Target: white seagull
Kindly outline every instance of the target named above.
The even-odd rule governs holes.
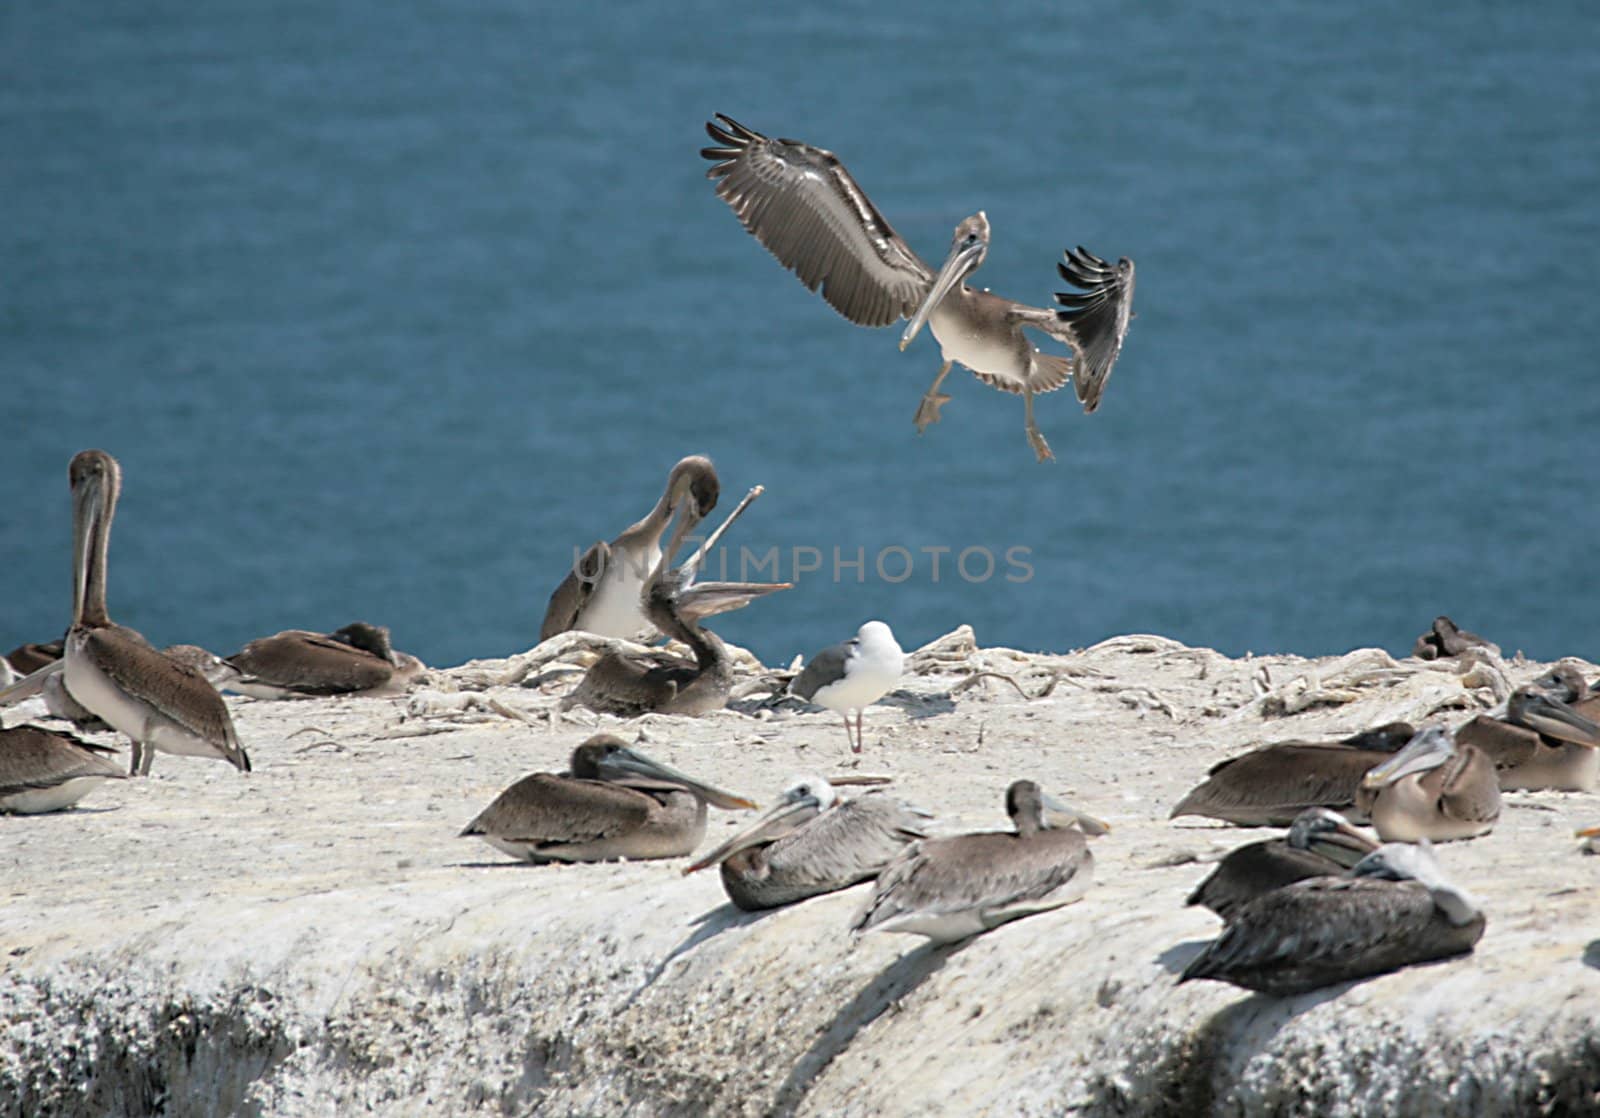
[[[852,751],[859,753],[862,748],[862,722],[864,708],[885,695],[898,684],[904,665],[904,654],[887,623],[875,620],[863,624],[854,638],[827,648],[816,654],[789,686],[789,694],[842,714]],[[849,713],[852,709],[857,712],[855,736],[851,739]]]

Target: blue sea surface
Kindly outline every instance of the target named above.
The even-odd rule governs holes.
[[[566,5],[339,0],[266,4],[12,0],[0,14],[0,477],[0,647],[60,634],[70,614],[68,458],[93,445],[119,456],[126,480],[112,544],[110,609],[159,643],[193,641],[223,652],[283,627],[332,628],[358,617],[391,625],[398,645],[440,665],[527,648],[572,552],[642,516],[679,456],[708,452],[721,469],[725,509],[756,482],[767,490],[729,537],[731,559],[772,556],[797,588],[713,623],[771,663],[844,637],[870,616],[889,620],[908,648],[968,621],[984,643],[1060,650],[1139,630],[1222,649],[1324,654],[1372,644],[1403,652],[1438,612],[1530,656],[1600,655],[1595,603],[1600,343],[1600,23],[1586,5],[1323,3],[970,4]],[[1023,438],[1021,402],[953,372],[943,422],[918,437],[910,419],[940,360],[930,335],[897,353],[897,331],[852,328],[747,237],[704,177],[702,122],[716,112],[833,149],[913,248],[937,265],[960,218],[984,208],[995,236],[979,282],[1027,303],[1048,304],[1066,245],[1138,262],[1137,316],[1099,413],[1085,418],[1066,391],[1038,400],[1057,462],[1036,464]]]

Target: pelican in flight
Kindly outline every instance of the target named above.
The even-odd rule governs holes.
[[[1082,898],[1092,880],[1093,858],[1084,836],[1106,834],[1108,825],[1046,794],[1033,781],[1017,780],[1006,790],[1006,807],[1014,832],[983,832],[916,841],[879,875],[872,894],[851,924],[853,932],[881,931],[920,934],[939,944],[958,941],[1020,918],[1062,906]]]
[[[566,774],[535,773],[514,782],[460,832],[461,837],[477,837],[508,854],[535,862],[576,862],[670,858],[690,854],[704,836],[708,803],[724,809],[754,809],[757,804],[695,779],[630,748],[612,734],[596,734],[574,749]]]
[[[1589,695],[1586,682],[1571,665],[1559,665],[1546,679],[1513,690],[1503,719],[1481,714],[1455,731],[1458,744],[1475,746],[1487,754],[1497,767],[1500,789],[1594,791],[1600,787],[1600,727],[1591,716],[1600,714],[1600,699]],[[1564,700],[1556,695],[1572,696]]]
[[[35,814],[58,811],[71,806],[107,779],[123,779],[120,768],[108,758],[116,751],[108,747],[88,743],[72,735],[26,724],[8,729],[0,729],[0,813]]]
[[[1379,845],[1354,827],[1339,813],[1319,807],[1309,808],[1297,815],[1285,837],[1246,844],[1229,852],[1187,898],[1187,905],[1203,905],[1227,922],[1240,906],[1260,895],[1310,877],[1342,875]]]
[[[540,631],[540,642],[572,629],[612,638],[633,639],[654,629],[641,604],[641,593],[648,577],[661,559],[661,539],[675,512],[690,502],[697,523],[715,509],[720,493],[719,479],[710,459],[699,455],[682,458],[671,470],[663,493],[653,509],[610,542],[598,541],[580,557],[550,598]]]
[[[849,800],[839,798],[836,785],[879,782],[871,777],[837,777],[832,781],[812,776],[795,779],[767,815],[683,869],[685,875],[719,864],[724,891],[738,908],[748,911],[770,909],[845,888],[874,877],[912,842],[925,837],[929,814],[879,790]]]
[[[1392,723],[1333,742],[1281,742],[1220,762],[1209,771],[1207,780],[1188,793],[1171,811],[1169,818],[1191,815],[1207,816],[1244,826],[1290,826],[1301,811],[1311,807],[1324,807],[1364,819],[1355,805],[1363,776],[1409,742],[1415,733],[1408,723]]]
[[[130,774],[148,775],[155,751],[223,759],[245,773],[250,770],[249,758],[239,743],[225,701],[199,670],[167,656],[150,645],[140,633],[112,622],[106,610],[106,583],[109,534],[121,483],[120,466],[108,452],[87,449],[74,457],[68,470],[74,502],[74,610],[65,645],[63,676],[66,689],[78,704],[133,740]]]
[[[859,753],[862,749],[864,708],[885,695],[898,684],[904,665],[904,653],[887,624],[881,621],[869,621],[860,627],[855,637],[818,652],[789,686],[789,694],[842,714],[851,751]],[[853,709],[857,714],[855,736],[851,737],[849,713]]]
[[[292,630],[254,640],[223,661],[229,670],[221,685],[242,694],[262,699],[286,699],[348,695],[370,695],[399,693],[427,670],[418,658],[393,650],[388,629],[358,620],[329,634]]]
[[[985,258],[990,238],[989,223],[981,211],[958,224],[946,263],[935,273],[898,235],[832,153],[795,140],[769,138],[719,113],[705,128],[716,144],[700,152],[713,163],[706,174],[749,232],[787,268],[845,318],[858,325],[879,327],[910,319],[899,340],[903,351],[926,323],[941,346],[944,365],[919,404],[914,420],[919,432],[939,419],[940,407],[950,399],[937,391],[954,363],[960,362],[988,385],[1023,397],[1027,439],[1041,462],[1054,457],[1034,418],[1033,395],[1058,389],[1070,379],[1086,414],[1096,409],[1128,328],[1135,278],[1134,262],[1123,257],[1114,267],[1081,247],[1056,266],[1062,278],[1082,291],[1057,294],[1060,309],[1034,308],[965,285]],[[1022,331],[1034,329],[1069,346],[1070,357],[1041,353]]]
[[[1458,746],[1450,729],[1436,726],[1422,729],[1405,748],[1367,773],[1362,780],[1357,804],[1385,842],[1446,841],[1475,837],[1490,832],[1499,816],[1501,808],[1500,787],[1493,762],[1476,746]]]
[[[1210,978],[1274,996],[1289,996],[1471,951],[1484,932],[1486,918],[1477,901],[1445,878],[1428,846],[1390,843],[1368,855],[1345,877],[1319,877],[1291,884],[1242,905],[1221,935],[1186,967],[1179,982]]]

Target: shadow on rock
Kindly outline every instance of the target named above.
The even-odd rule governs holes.
[[[912,720],[920,720],[954,712],[957,708],[955,702],[948,693],[926,695],[901,690],[893,692],[879,700],[877,705],[891,706],[900,709]]]
[[[1192,960],[1200,955],[1212,940],[1191,940],[1184,941],[1169,948],[1158,956],[1156,960],[1161,967],[1173,975],[1180,975]]]

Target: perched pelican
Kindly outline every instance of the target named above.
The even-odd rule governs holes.
[[[61,659],[64,649],[64,639],[48,642],[31,642],[20,646],[7,653],[5,658],[19,675],[27,676],[50,663]]]
[[[1186,904],[1205,906],[1226,921],[1247,901],[1290,883],[1312,877],[1341,875],[1379,846],[1337,813],[1321,807],[1306,809],[1295,818],[1286,837],[1250,843],[1230,851],[1188,897]]]
[[[1427,845],[1387,844],[1365,857],[1346,877],[1321,877],[1293,883],[1241,906],[1222,934],[1186,967],[1179,981],[1214,979],[1275,996],[1288,996],[1470,951],[1483,934],[1486,919],[1476,900],[1443,877]]]
[[[645,582],[661,559],[661,538],[674,512],[687,501],[692,502],[696,523],[715,508],[720,494],[719,479],[710,460],[700,455],[680,459],[669,474],[665,489],[652,511],[608,543],[596,542],[577,562],[551,596],[540,630],[540,642],[574,628],[616,639],[633,639],[655,628],[642,609],[641,596]]]
[[[115,750],[83,741],[72,735],[25,724],[9,729],[0,729],[0,813],[35,814],[61,810],[74,804],[106,779],[123,779],[120,768],[108,758]]]
[[[459,834],[476,837],[509,854],[535,862],[568,862],[667,858],[690,854],[705,834],[707,802],[724,809],[754,809],[757,804],[708,785],[632,750],[613,735],[596,734],[574,749],[567,774],[534,773],[510,785]]]
[[[913,418],[919,431],[938,421],[941,406],[950,398],[937,391],[954,363],[959,362],[992,387],[1024,396],[1026,436],[1041,462],[1053,456],[1033,417],[1033,395],[1058,389],[1070,379],[1086,413],[1095,411],[1128,329],[1135,278],[1134,262],[1124,257],[1114,267],[1080,247],[1056,267],[1064,280],[1085,290],[1056,296],[1064,309],[1033,308],[967,286],[964,281],[983,263],[991,234],[982,211],[958,224],[948,259],[936,274],[896,233],[832,153],[798,141],[769,138],[719,113],[705,128],[717,146],[702,148],[701,156],[714,162],[706,174],[749,232],[836,311],[857,325],[880,327],[910,318],[899,343],[903,351],[926,322],[941,346],[944,363]],[[1040,353],[1022,331],[1033,328],[1069,346],[1071,357]]]
[[[862,723],[865,707],[881,698],[898,684],[904,665],[904,654],[888,625],[880,621],[869,621],[860,627],[855,637],[818,652],[789,686],[789,694],[842,714],[851,750],[858,753],[862,751]],[[852,709],[857,712],[855,737],[851,739],[849,714]]]
[[[1447,841],[1475,837],[1491,831],[1501,810],[1500,788],[1492,761],[1474,746],[1458,747],[1451,730],[1438,726],[1422,729],[1405,748],[1364,775],[1357,803],[1384,842]]]
[[[1210,770],[1207,779],[1189,793],[1172,809],[1169,818],[1191,815],[1207,816],[1244,826],[1290,826],[1298,814],[1309,807],[1326,807],[1364,820],[1355,806],[1362,777],[1413,738],[1413,728],[1408,723],[1391,723],[1336,742],[1285,742],[1265,746],[1219,763]]]
[[[874,791],[853,799],[840,800],[834,785],[852,782],[851,778],[837,778],[833,783],[815,776],[798,778],[784,792],[778,804],[761,819],[683,869],[685,875],[719,863],[724,888],[734,905],[748,911],[774,908],[847,887],[874,877],[912,842],[925,837],[928,814],[884,792]]]
[[[1496,655],[1500,654],[1499,646],[1476,634],[1461,629],[1447,616],[1441,615],[1436,617],[1429,631],[1418,637],[1413,648],[1413,655],[1419,659],[1430,660],[1458,655],[1472,648],[1484,649]]]
[[[286,699],[361,694],[389,694],[402,692],[427,670],[418,658],[392,650],[388,628],[357,621],[327,635],[295,629],[252,641],[223,661],[229,672],[221,685],[242,694],[262,699]]]
[[[240,746],[225,702],[199,671],[164,656],[135,631],[113,623],[106,612],[106,577],[109,534],[122,478],[118,462],[104,451],[86,450],[74,457],[68,470],[74,501],[74,609],[64,654],[64,681],[68,692],[82,706],[133,740],[131,773],[148,774],[155,751],[225,759],[242,771],[250,770],[249,758]]]
[[[1081,899],[1092,881],[1093,858],[1084,836],[1107,833],[1108,825],[1048,796],[1032,781],[1018,780],[1006,790],[1006,808],[1015,832],[986,832],[917,841],[879,874],[873,893],[851,924],[856,933],[876,930],[924,935],[935,942],[953,942],[984,932],[1005,923]]]
[[[1536,683],[1513,690],[1503,719],[1481,714],[1455,731],[1458,745],[1472,745],[1483,751],[1495,764],[1501,790],[1538,789],[1593,791],[1600,787],[1600,725]],[[1578,703],[1600,715],[1600,704],[1590,699],[1581,676],[1576,676]]]

